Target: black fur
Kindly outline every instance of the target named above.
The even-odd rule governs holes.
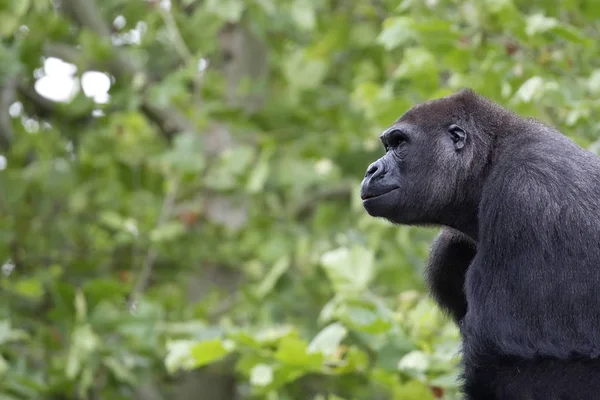
[[[463,345],[464,390],[468,399],[600,400],[600,158],[582,149],[558,131],[533,120],[520,117],[469,90],[463,90],[452,95],[412,107],[381,137],[388,151],[369,167],[361,188],[364,206],[370,215],[401,224],[439,225],[444,227],[434,243],[427,272],[432,297],[460,323]]]
[[[476,244],[472,239],[458,231],[448,228],[444,228],[434,241],[432,247],[429,260],[429,264],[426,271],[428,284],[430,292],[441,308],[448,312],[456,323],[460,323],[467,311],[467,304],[464,292],[465,275],[469,265],[476,253]]]

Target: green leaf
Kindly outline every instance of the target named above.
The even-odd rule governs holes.
[[[526,27],[525,31],[528,36],[533,36],[550,32],[569,41],[586,45],[590,45],[594,42],[584,34],[574,27],[552,17],[547,17],[539,12],[528,17],[526,21]]]
[[[454,371],[454,372],[439,376],[433,379],[429,380],[429,385],[436,386],[444,388],[449,388],[456,389],[461,387],[461,382],[460,375],[461,375],[458,371]]]
[[[348,328],[365,333],[376,334],[385,333],[394,327],[393,313],[382,301],[367,293],[362,296],[354,296],[351,292],[343,296],[336,297],[325,306],[322,311],[320,316],[320,320],[325,321],[336,319],[344,323]]]
[[[316,22],[315,10],[313,5],[310,0],[295,0],[292,6],[291,13],[292,17],[298,26],[306,30],[310,30],[314,29]]]
[[[48,10],[51,6],[47,0],[34,0],[34,1],[33,5],[37,12],[38,11],[44,12]]]
[[[512,0],[484,0],[483,2],[485,5],[487,11],[491,13],[500,13],[505,12],[508,10],[512,10],[514,7]]]
[[[371,250],[360,246],[355,246],[350,249],[344,247],[329,251],[323,254],[321,258],[321,263],[334,287],[337,292],[342,293],[355,293],[367,290],[369,284],[373,277],[373,268],[374,256]]]
[[[256,295],[260,298],[262,298],[269,294],[279,279],[289,268],[291,264],[291,260],[289,256],[282,256],[273,266],[264,278],[259,285],[256,290]]]
[[[31,299],[38,300],[43,296],[44,292],[44,288],[42,283],[39,279],[35,278],[23,278],[14,283],[14,291],[20,295]]]
[[[4,376],[8,370],[9,369],[9,365],[5,358],[0,355],[0,376]]]
[[[150,232],[150,240],[153,242],[160,242],[160,243],[172,241],[182,236],[185,232],[185,228],[183,224],[179,221],[174,220],[165,223],[157,227]]]
[[[394,391],[393,400],[432,400],[436,400],[432,393],[430,389],[424,384],[418,381],[414,381],[409,381],[401,386],[400,388]]]
[[[552,29],[552,32],[558,36],[575,43],[579,43],[586,46],[590,46],[594,44],[594,41],[587,37],[585,34],[574,27],[566,24],[560,24]]]
[[[117,359],[113,357],[105,357],[103,360],[103,364],[109,369],[116,379],[124,383],[129,384],[133,386],[137,384],[137,380],[135,376],[122,362]]]
[[[525,30],[528,36],[532,36],[549,31],[555,27],[558,26],[559,22],[556,18],[548,17],[540,13],[536,13],[526,18],[526,28]]]
[[[218,162],[212,165],[204,180],[204,184],[208,187],[219,190],[226,190],[236,188],[240,184],[242,176],[246,174],[255,156],[255,150],[249,146],[235,146],[237,147],[228,149],[221,154]]]
[[[438,63],[437,62],[434,55],[426,49],[421,47],[414,47],[405,50],[404,57],[402,62],[395,71],[394,76],[398,78],[414,80],[418,85],[426,90],[430,90],[438,86],[439,76],[437,68]]]
[[[14,31],[18,28],[19,24],[19,19],[11,13],[4,12],[0,12],[0,35],[4,36],[8,36],[14,33]]]
[[[411,17],[403,16],[393,17],[386,19],[383,23],[383,29],[381,33],[377,38],[377,42],[383,45],[386,50],[391,50],[395,48],[409,43],[417,37],[416,32],[412,29],[413,20]]]
[[[95,382],[94,371],[95,373],[95,368],[91,365],[87,364],[83,369],[80,375],[76,384],[77,388],[77,393],[80,398],[83,398],[88,393],[90,388],[92,388]]]
[[[248,192],[256,194],[262,191],[264,187],[268,177],[270,168],[269,160],[272,154],[272,151],[268,150],[262,153],[258,161],[251,171],[248,179],[247,188]]]
[[[19,25],[21,20],[21,17],[26,14],[31,4],[31,0],[12,0],[6,1],[0,2],[0,35],[5,36],[12,35]]]
[[[382,89],[377,83],[366,81],[368,82],[363,82],[357,85],[352,94],[352,98],[355,103],[359,106],[366,110],[370,110],[373,104],[376,100],[380,94]]]
[[[20,341],[28,338],[29,336],[26,331],[21,330],[13,329],[9,320],[0,320],[0,346],[6,344],[17,341]]]
[[[264,10],[267,15],[272,15],[276,13],[276,7],[274,3],[274,0],[253,0],[253,2],[257,4]]]
[[[245,6],[243,0],[208,0],[205,2],[205,6],[208,11],[218,16],[224,20],[228,22],[235,22],[239,21],[244,10]]]
[[[377,364],[383,369],[390,371],[396,371],[398,368],[398,364],[401,358],[409,352],[417,349],[415,344],[405,335],[401,332],[394,332],[388,336],[384,343],[377,351]]]
[[[125,219],[120,215],[116,212],[112,210],[108,210],[101,213],[99,217],[100,221],[107,226],[113,229],[117,230],[121,230],[124,224]]]
[[[590,91],[596,94],[600,93],[600,69],[595,69],[590,75],[588,79],[588,87]]]
[[[225,168],[230,175],[238,175],[247,172],[248,167],[251,165],[255,155],[255,149],[250,146],[237,146],[227,150],[222,153],[220,162],[221,168]]]
[[[348,325],[357,330],[369,333],[375,334],[387,332],[392,326],[391,321],[383,315],[379,314],[372,308],[359,304],[355,304],[347,306],[341,308],[339,314]]]
[[[192,369],[196,363],[195,357],[191,354],[191,349],[198,343],[193,340],[171,340],[166,343],[167,353],[165,360],[165,366],[170,375],[180,369]]]
[[[98,348],[100,344],[100,340],[93,331],[90,325],[85,324],[77,327],[72,334],[71,345],[69,349],[68,356],[65,368],[65,374],[68,379],[73,380],[81,373],[86,370],[86,367],[89,362],[89,358]]]
[[[544,83],[544,79],[539,76],[535,76],[530,78],[522,84],[515,94],[515,98],[517,98],[526,103],[530,102],[540,97],[543,91]]]
[[[296,51],[289,56],[285,62],[284,65],[286,76],[291,85],[299,89],[313,89],[319,86],[326,74],[328,69],[328,65],[324,60],[308,57],[303,51]]]
[[[20,0],[16,1],[12,1],[11,3],[12,7],[12,10],[15,16],[19,17],[23,16],[27,12],[30,7],[31,3],[31,0]]]
[[[233,349],[232,343],[224,341],[220,339],[214,339],[201,342],[196,344],[191,347],[190,352],[194,359],[194,367],[200,367],[212,363],[221,359],[231,352]]]
[[[87,303],[83,291],[77,290],[75,294],[74,303],[76,313],[76,317],[79,322],[85,321],[87,317]]]
[[[280,342],[279,346],[274,356],[276,359],[286,365],[296,367],[306,371],[313,370],[319,370],[323,359],[320,353],[309,353],[307,343],[300,339],[291,337],[284,337]]]
[[[256,348],[273,346],[279,343],[283,338],[296,336],[297,332],[290,326],[286,325],[280,326],[275,325],[256,331],[244,331],[240,330],[235,332],[230,333],[229,337],[236,341],[239,344]]]
[[[341,324],[336,322],[329,325],[322,330],[311,342],[308,347],[308,352],[319,352],[326,356],[331,356],[336,352],[341,342],[347,334],[347,329]]]
[[[200,172],[205,168],[204,147],[204,143],[202,137],[196,133],[184,132],[176,136],[172,150],[164,153],[160,157],[160,162],[167,167],[183,172],[191,172],[196,173]]]
[[[109,40],[107,41],[88,30],[81,30],[78,35],[82,53],[83,59],[107,61],[112,57],[114,51]],[[78,107],[81,105],[76,103],[71,103],[70,106]]]
[[[420,379],[425,379],[425,374],[430,366],[430,357],[421,351],[415,350],[407,354],[399,361],[398,365],[398,369]]]

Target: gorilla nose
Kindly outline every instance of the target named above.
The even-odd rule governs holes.
[[[375,162],[368,166],[365,176],[365,178],[374,179],[381,175],[385,172],[382,164],[379,160]]]

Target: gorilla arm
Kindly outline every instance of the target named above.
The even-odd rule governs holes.
[[[431,294],[434,299],[444,311],[448,312],[457,324],[465,316],[467,309],[467,303],[464,291],[465,276],[468,268],[476,253],[476,244],[471,238],[454,229],[444,227],[433,243],[426,272],[426,280]]]

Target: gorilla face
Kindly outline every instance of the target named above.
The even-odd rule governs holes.
[[[385,151],[385,155],[368,166],[366,173],[361,185],[361,197],[366,211],[372,216],[393,220],[407,196],[407,180],[406,172],[408,163],[407,156],[410,149],[407,133],[396,126],[393,126],[380,136]]]
[[[464,188],[466,167],[472,153],[468,134],[462,122],[462,107],[457,107],[457,100],[449,97],[417,105],[408,111],[380,136],[386,154],[368,167],[361,185],[361,196],[364,208],[371,216],[382,217],[395,223],[408,224],[444,224],[444,213],[453,212],[453,205],[460,199],[458,193]]]

